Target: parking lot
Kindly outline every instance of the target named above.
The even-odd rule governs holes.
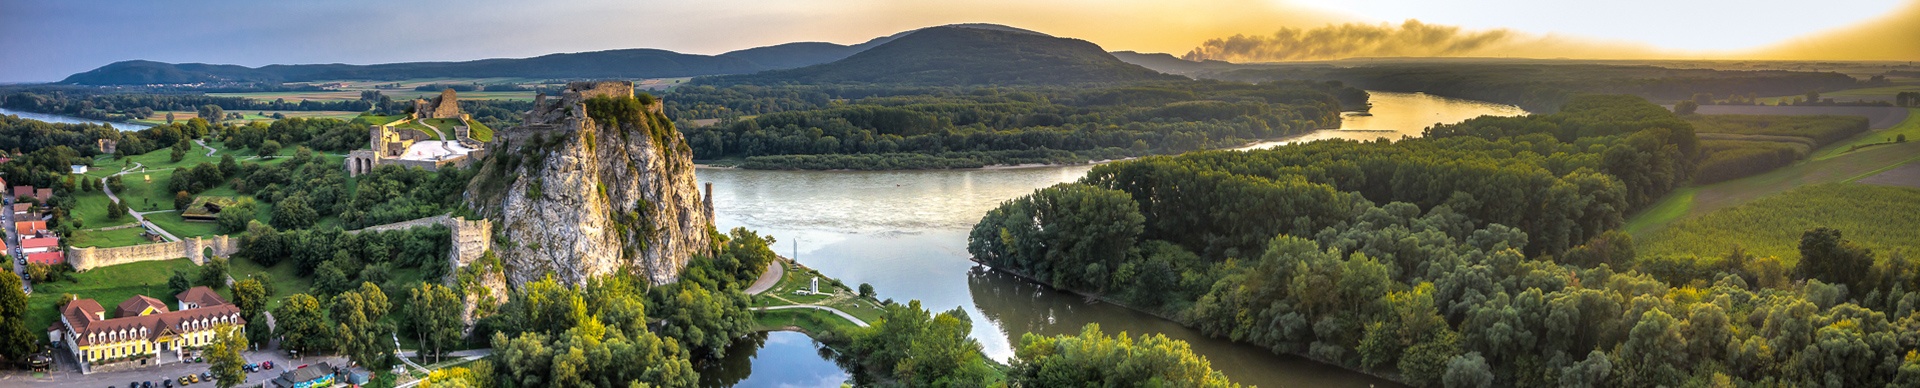
[[[23,371],[10,371],[0,375],[0,386],[11,387],[44,386],[49,387],[127,387],[129,383],[152,381],[157,388],[163,380],[175,380],[186,375],[208,372],[208,363],[170,363],[165,365],[144,367],[131,370],[84,375],[64,364],[60,370],[38,379]],[[275,364],[273,369],[248,374],[247,383],[236,386],[253,387],[267,383],[284,372],[303,365],[311,365],[315,367],[322,361],[336,366],[345,364],[345,359],[338,357],[306,357],[302,359],[289,359],[279,352],[263,350],[242,353],[250,362],[258,364],[264,361],[271,361]],[[205,381],[190,386],[213,386]]]

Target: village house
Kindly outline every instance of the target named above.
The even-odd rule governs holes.
[[[25,216],[33,212],[34,205],[26,203],[17,203],[12,206],[14,216],[18,219],[22,216]]]
[[[23,239],[38,235],[43,231],[47,231],[46,221],[40,220],[37,217],[27,218],[27,221],[16,221],[14,224],[14,231],[22,237]],[[29,213],[29,215],[35,215],[38,213]]]
[[[111,364],[138,362],[141,366],[152,362],[183,361],[186,357],[182,350],[199,348],[212,344],[218,327],[229,326],[236,330],[244,330],[245,322],[238,307],[227,302],[209,288],[200,285],[178,295],[179,309],[170,312],[161,300],[146,296],[135,296],[117,306],[114,317],[109,319],[104,308],[94,299],[81,299],[70,302],[63,308],[59,322],[48,328],[50,341],[71,352],[81,364],[82,373],[91,373],[95,368]]]
[[[51,188],[36,188],[33,195],[41,204],[45,204],[49,201],[52,196],[53,192]]]
[[[27,262],[31,264],[39,264],[52,266],[65,263],[65,256],[63,252],[55,251],[43,252],[27,254]],[[5,247],[0,247],[1,250]]]
[[[90,166],[84,165],[70,165],[71,173],[75,175],[84,174],[88,172]]]
[[[34,197],[35,191],[33,186],[20,185],[22,186],[13,186],[12,192],[17,202],[29,198]]]
[[[29,255],[42,252],[51,252],[57,250],[59,245],[59,239],[52,237],[43,237],[39,238],[34,238],[22,239],[20,242],[21,253]]]

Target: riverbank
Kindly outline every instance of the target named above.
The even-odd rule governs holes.
[[[973,259],[978,268],[984,268],[984,270],[1009,275],[1034,285],[1050,290],[1079,296],[1089,301],[1103,303],[1176,323],[1192,330],[1195,326],[1190,322],[1163,312],[1139,308],[1099,294],[1073,289],[1055,287],[1048,283],[1016,270],[995,267]],[[1357,369],[1315,358],[1303,351],[1297,350],[1290,350],[1283,352],[1267,348],[1275,354],[1296,357],[1330,367],[1361,374],[1388,381],[1405,386],[1409,386],[1398,373],[1373,371]],[[1210,336],[1208,337],[1251,346],[1258,345]]]

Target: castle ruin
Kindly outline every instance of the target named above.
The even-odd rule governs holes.
[[[442,91],[440,96],[430,99],[415,99],[414,104],[414,119],[431,119],[435,118],[446,119],[464,119],[468,117],[459,109],[456,93],[453,89],[449,88]]]

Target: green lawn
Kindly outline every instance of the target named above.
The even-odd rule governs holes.
[[[116,305],[136,295],[151,296],[173,306],[177,301],[166,285],[168,277],[175,270],[197,273],[198,267],[186,258],[172,260],[141,262],[102,267],[76,274],[77,282],[54,282],[35,285],[35,292],[29,297],[27,321],[28,328],[39,333],[57,321],[58,315],[55,305],[61,295],[71,293],[82,299],[96,299],[110,314]]]
[[[470,126],[470,137],[481,142],[489,142],[493,140],[494,130],[488,127],[477,120],[468,120],[466,124]]]
[[[389,123],[406,118],[406,115],[386,115],[362,114],[354,118],[355,121],[370,125],[380,125]]]
[[[145,229],[137,227],[125,228],[105,231],[93,230],[75,232],[69,242],[72,247],[88,247],[105,248],[129,246],[149,243],[152,242],[143,236]]]
[[[111,217],[107,212],[110,202],[104,192],[95,191],[73,196],[76,203],[71,214],[78,217],[82,229],[94,229],[135,223],[133,216],[123,213],[119,213],[117,218]]]
[[[1850,152],[1856,152],[1853,147],[1882,143],[1886,143],[1900,135],[1905,135],[1910,142],[1920,141],[1920,108],[1909,108],[1909,114],[1905,120],[1891,128],[1880,131],[1872,131],[1841,141],[1817,151],[1810,157],[1814,160],[1826,160]]]
[[[176,236],[181,238],[213,236],[218,234],[216,223],[184,220],[179,212],[164,212],[144,215],[150,222]]]
[[[1673,255],[1707,257],[1722,257],[1736,244],[1755,257],[1777,257],[1790,267],[1798,260],[1798,244],[1801,234],[1808,229],[1825,226],[1840,230],[1846,238],[1881,253],[1894,252],[1920,253],[1920,238],[1914,238],[1920,227],[1920,200],[1920,190],[1853,183],[1830,183],[1802,187],[1745,204],[1712,212],[1697,218],[1679,222],[1638,242],[1636,248],[1641,256]]]

